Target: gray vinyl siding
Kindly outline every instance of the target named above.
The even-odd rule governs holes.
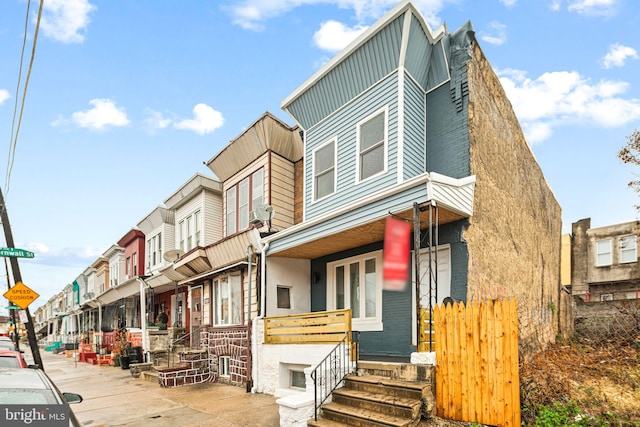
[[[403,15],[392,22],[359,48],[310,88],[287,108],[303,129],[309,129],[321,121],[366,90],[398,67],[402,37]]]
[[[403,291],[382,291],[382,311],[383,331],[372,331],[362,332],[360,336],[360,351],[363,356],[409,357],[411,353],[415,351],[415,346],[411,346],[412,338],[412,327],[415,320],[412,316],[413,306],[411,285]],[[465,220],[439,226],[439,245],[449,244],[451,249],[451,296],[457,300],[466,300],[468,269],[468,251],[462,235],[469,223]],[[334,261],[383,249],[383,242],[377,242],[366,246],[316,259],[311,261],[311,273],[318,279],[311,287],[311,311],[326,311],[327,303],[326,299],[327,291],[326,274],[327,264]],[[422,230],[422,247],[426,247],[427,240],[424,235],[428,230]]]
[[[404,134],[403,157],[404,155],[403,179],[406,180],[421,174],[425,172],[426,165],[425,126],[425,95],[412,79],[405,76],[405,101],[404,124]]]
[[[346,205],[395,184],[397,180],[397,112],[398,108],[397,99],[397,73],[393,73],[369,91],[358,98],[329,120],[308,132],[305,150],[305,158],[310,159],[305,165],[305,221],[328,212],[338,207]],[[385,106],[388,107],[387,124],[388,128],[387,153],[387,171],[383,174],[356,184],[357,125],[361,121]],[[335,193],[316,202],[313,201],[313,149],[337,136],[337,188]]]
[[[308,243],[328,235],[336,234],[349,229],[356,225],[366,223],[387,216],[389,211],[394,212],[406,209],[412,206],[414,202],[419,203],[424,203],[427,199],[427,192],[426,185],[421,184],[393,195],[371,203],[365,206],[352,210],[347,213],[322,222],[314,227],[310,227],[293,234],[271,241],[268,251],[274,254],[281,250],[289,249],[298,245]]]
[[[455,178],[466,177],[470,175],[470,147],[468,127],[468,107],[466,62],[453,60],[452,69],[452,81],[427,94],[427,171],[438,173]]]

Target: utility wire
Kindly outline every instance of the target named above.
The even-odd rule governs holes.
[[[22,66],[24,58],[24,52],[26,43],[30,5],[31,1],[28,1],[22,50],[21,54],[18,81],[16,88],[16,98],[14,106],[14,112],[12,124],[11,139],[9,150],[5,189],[5,195],[9,192],[10,179],[15,159],[15,155],[20,127],[24,110],[25,100],[31,72],[35,56],[36,47],[44,0],[40,0],[40,4],[38,14],[29,66],[24,86],[17,126],[15,122],[17,111],[19,89],[22,72]]]

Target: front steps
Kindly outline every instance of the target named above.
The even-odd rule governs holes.
[[[359,427],[378,427],[383,426],[406,427],[417,426],[423,416],[428,418],[434,411],[433,367],[420,365],[362,362],[359,366],[359,375],[350,375],[345,378],[344,387],[333,391],[331,402],[323,404],[317,421],[311,419],[307,426],[318,427],[354,426]],[[384,375],[370,375],[371,372]]]

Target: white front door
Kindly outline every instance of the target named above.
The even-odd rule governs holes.
[[[431,258],[432,268],[429,270],[429,250],[425,249],[421,250],[420,257],[420,306],[426,309],[429,305],[429,289],[431,286],[432,294],[432,304],[434,305],[442,302],[447,297],[451,297],[451,258],[449,245],[443,245],[438,248],[437,252],[433,250],[431,252]],[[431,271],[431,278],[428,276]],[[435,267],[437,261],[437,270]]]

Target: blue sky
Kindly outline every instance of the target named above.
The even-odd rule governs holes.
[[[24,58],[20,64],[28,2],[24,0],[2,0],[0,19],[0,159],[6,172],[2,186],[17,247],[33,251],[36,258],[19,260],[23,282],[41,295],[30,307],[33,311],[80,274],[83,270],[196,172],[211,174],[203,164],[267,110],[292,125],[293,121],[280,107],[280,102],[350,41],[397,3],[389,0],[225,0],[221,1],[95,0],[45,0],[20,126],[15,139],[19,113],[33,46],[39,1],[30,2]],[[626,186],[638,171],[621,163],[615,155],[635,128],[640,128],[640,39],[637,34],[640,4],[634,0],[422,0],[414,2],[434,29],[445,23],[452,32],[470,19],[484,53],[502,81],[534,153],[563,210],[563,232],[569,232],[572,222],[590,216],[594,227],[635,220],[638,197]]]

